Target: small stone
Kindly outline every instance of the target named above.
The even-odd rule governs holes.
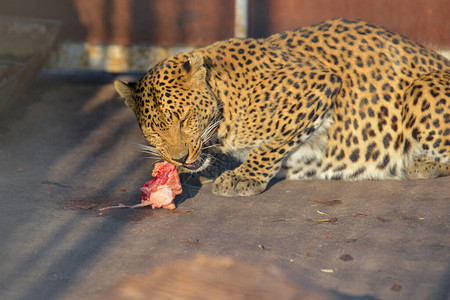
[[[400,285],[396,283],[392,285],[391,289],[392,291],[399,292],[401,289],[402,288],[401,285]]]
[[[339,258],[343,261],[352,261],[353,259],[353,257],[349,254],[345,254],[343,255]]]

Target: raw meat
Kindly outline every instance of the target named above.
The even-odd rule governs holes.
[[[153,179],[145,183],[141,189],[142,193],[141,198],[141,203],[133,207],[138,207],[150,205],[154,208],[162,208],[172,209],[176,208],[173,202],[175,196],[182,193],[182,189],[178,173],[175,166],[167,162],[157,163],[154,168],[152,173]]]
[[[155,166],[152,172],[153,179],[145,183],[143,187],[140,190],[142,191],[141,198],[141,203],[131,206],[120,204],[116,206],[112,206],[104,207],[98,210],[106,210],[118,208],[137,208],[151,205],[154,208],[158,208],[175,209],[176,207],[173,201],[175,196],[182,193],[182,189],[178,173],[175,166],[167,162],[154,164]]]

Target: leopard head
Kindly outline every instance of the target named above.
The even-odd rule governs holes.
[[[207,82],[207,67],[201,54],[196,52],[189,54],[180,54],[162,61],[156,65],[137,82],[133,83],[125,83],[119,80],[114,81],[116,90],[124,100],[125,104],[135,112],[141,131],[156,154],[166,161],[178,166],[182,166],[188,170],[197,171],[206,167],[208,161],[203,151],[214,136],[220,117],[220,110],[218,101],[212,92]]]

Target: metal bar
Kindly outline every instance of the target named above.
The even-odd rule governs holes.
[[[234,33],[235,37],[240,38],[247,38],[248,34],[248,0],[235,0],[235,12],[234,29]]]

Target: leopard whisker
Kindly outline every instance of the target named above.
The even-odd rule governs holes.
[[[203,147],[203,149],[215,148],[216,147],[220,146],[219,142],[218,144],[214,144],[206,146]]]
[[[143,151],[142,152],[144,153],[150,155],[145,157],[152,158],[160,158],[160,156],[158,154],[150,153]]]
[[[156,157],[159,157],[158,153],[153,152],[145,150],[141,150],[142,153],[144,153],[152,155]]]
[[[150,158],[154,159],[154,163],[160,163],[165,161],[163,159],[158,157],[157,159],[156,157],[156,159],[152,157]]]
[[[185,187],[191,188],[194,189],[199,189],[202,187],[191,185],[192,184],[182,183],[182,186]]]
[[[157,159],[157,157],[155,156],[144,156],[144,158],[149,159]]]
[[[212,155],[209,156],[209,157],[214,160],[220,163],[226,163],[224,161]]]
[[[215,133],[217,128],[222,120],[223,119],[219,119],[214,121],[214,120],[206,127],[201,136],[201,138],[205,144],[211,140]]]
[[[145,153],[152,154],[159,156],[159,152],[155,147],[150,145],[136,144],[137,147],[140,148],[141,152]]]

